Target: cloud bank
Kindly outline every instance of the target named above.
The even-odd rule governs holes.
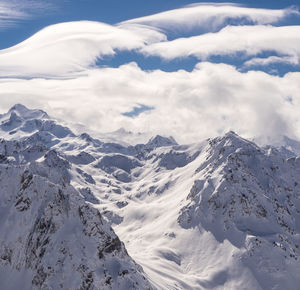
[[[276,136],[285,135],[295,137],[300,136],[299,124],[300,96],[300,73],[291,73],[282,77],[272,76],[262,72],[252,71],[245,73],[238,72],[235,67],[223,64],[199,63],[191,73],[183,70],[172,72],[164,72],[160,70],[150,71],[143,71],[134,62],[117,68],[108,68],[89,70],[86,75],[70,79],[36,79],[28,80],[2,79],[0,83],[1,90],[0,95],[2,112],[15,103],[20,102],[38,108],[43,108],[51,114],[68,122],[76,121],[100,132],[107,132],[116,130],[122,127],[135,132],[151,132],[174,136],[182,143],[200,140],[204,138],[220,134],[233,129],[244,136],[251,137],[264,135],[276,140]],[[129,111],[138,104],[143,104],[155,109],[140,114],[134,118],[126,117],[123,113]],[[290,96],[294,99],[293,105],[286,99]]]
[[[22,103],[30,107],[43,109],[53,116],[69,122],[81,123],[94,130],[101,132],[113,131],[122,127],[135,132],[149,132],[156,134],[172,135],[182,143],[193,142],[231,130],[250,138],[263,136],[269,140],[275,140],[284,135],[300,139],[299,119],[300,101],[300,72],[290,72],[282,76],[271,75],[262,71],[251,71],[241,72],[234,60],[243,61],[243,67],[264,66],[283,63],[294,66],[299,65],[300,49],[300,25],[282,26],[273,24],[291,15],[298,15],[297,9],[293,8],[278,10],[258,9],[236,6],[207,4],[187,7],[141,18],[134,19],[114,25],[97,22],[83,21],[57,24],[47,27],[23,42],[13,47],[0,51],[0,110],[5,111],[15,103]],[[101,63],[103,57],[117,55],[124,51],[135,53],[138,59],[149,56],[155,56],[168,61],[187,58],[191,56],[197,58],[198,62],[192,71],[184,70],[184,66],[179,70],[167,72],[158,68],[154,70],[143,70],[136,62],[126,63],[118,67],[98,67],[95,62]],[[168,40],[170,30],[187,31],[204,25],[207,31],[198,35],[179,37],[173,40]],[[125,113],[134,111],[136,107],[152,108],[140,112],[133,117]],[[222,63],[222,56],[234,59],[231,65]],[[219,63],[211,63],[211,56],[221,56]],[[234,19],[237,23],[228,25],[228,19]],[[244,18],[249,19],[245,26]]]

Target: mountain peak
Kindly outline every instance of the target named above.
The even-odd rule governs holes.
[[[21,104],[16,104],[10,108],[9,111],[9,112],[16,111],[21,113],[22,112],[27,112],[31,110],[29,109],[25,106]]]
[[[167,146],[178,145],[178,144],[173,137],[164,137],[160,135],[156,135],[156,136],[151,138],[147,143],[146,146],[149,147],[162,147]]]
[[[41,110],[34,109],[30,109],[25,106],[21,104],[16,104],[10,108],[8,112],[9,113],[11,114],[14,113],[25,119],[32,119],[49,118],[48,114],[45,111]]]
[[[229,131],[226,133],[225,132],[225,136],[231,137],[229,136],[235,137],[239,137],[239,135],[233,131],[231,130]]]
[[[250,140],[245,139],[233,131],[226,132],[223,136],[215,138],[218,142],[217,143],[221,145],[219,146],[232,146],[236,148],[242,148],[246,146],[246,147],[253,146],[257,149],[257,145],[253,142],[249,141]]]

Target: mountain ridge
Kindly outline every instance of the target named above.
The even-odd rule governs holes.
[[[222,136],[187,145],[180,145],[171,137],[155,136],[145,144],[129,145],[105,142],[94,138],[87,134],[76,135],[71,130],[52,119],[43,111],[25,109],[22,105],[17,105],[6,114],[0,116],[0,131],[3,137],[0,142],[0,155],[2,199],[14,212],[12,220],[18,220],[17,215],[32,211],[34,217],[36,212],[32,206],[39,198],[39,191],[44,196],[51,192],[49,203],[39,207],[45,212],[59,212],[59,215],[47,215],[47,221],[58,219],[55,223],[66,239],[76,233],[78,242],[83,238],[90,247],[82,248],[74,242],[62,256],[67,257],[69,252],[73,253],[74,261],[67,258],[61,267],[66,274],[76,264],[77,278],[73,281],[63,281],[71,289],[77,289],[75,284],[85,283],[83,289],[97,285],[109,289],[125,289],[130,283],[139,289],[263,289],[295,289],[300,281],[297,274],[300,269],[299,255],[300,235],[300,160],[296,153],[287,153],[279,148],[271,147],[261,147],[239,136],[231,131]],[[50,262],[37,260],[34,274],[29,274],[28,283],[41,283],[35,285],[53,287],[61,275],[57,272],[50,274],[47,267],[56,268]],[[51,252],[47,245],[41,246],[48,236],[32,230],[34,241],[28,251],[38,253],[27,257],[28,261],[34,262],[42,251]],[[78,261],[84,257],[84,269],[94,267],[95,257],[89,252],[88,248],[98,251],[94,245],[101,240],[99,248],[114,250],[103,251],[102,273],[92,270],[90,277],[88,270],[83,271]],[[2,235],[0,263],[5,269],[9,269],[12,258],[7,238]],[[115,267],[108,266],[117,256],[120,271],[115,271]],[[79,248],[84,255],[75,256],[72,249]],[[0,219],[5,226],[9,219],[3,213]],[[105,230],[99,230],[94,240],[95,228],[104,226]],[[4,228],[14,236],[14,227]],[[28,217],[28,224],[34,223],[35,218]],[[81,215],[90,217],[83,223]],[[16,250],[22,246],[15,240]],[[55,240],[55,232],[48,237]],[[29,130],[23,129],[28,127],[28,121],[32,125]],[[29,265],[24,258],[22,265]],[[69,225],[79,224],[78,228]],[[109,276],[110,284],[106,284]]]

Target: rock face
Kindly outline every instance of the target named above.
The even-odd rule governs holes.
[[[8,271],[12,270],[26,272],[28,278],[27,285],[28,289],[151,289],[141,269],[129,256],[123,244],[98,211],[84,201],[77,191],[69,184],[66,178],[56,179],[57,172],[68,169],[66,164],[58,162],[54,164],[49,162],[48,158],[57,161],[57,157],[50,150],[45,158],[44,164],[32,163],[28,166],[0,165],[0,172],[1,187],[0,191],[1,201],[1,210],[0,229],[1,233],[0,262],[1,266]]]
[[[191,145],[178,145],[174,139],[156,136],[147,143],[130,146],[116,143],[116,134],[111,142],[103,142],[86,134],[76,135],[68,128],[59,124],[42,111],[28,109],[21,105],[16,105],[0,117],[0,209],[0,289],[273,289],[297,290],[300,281],[300,159],[297,155],[298,143],[289,139],[288,147],[261,147],[230,132],[222,136]]]

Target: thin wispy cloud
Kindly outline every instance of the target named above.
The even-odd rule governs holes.
[[[21,0],[2,0],[0,3],[0,29],[5,29],[10,27],[16,25],[22,21],[27,20],[41,14],[42,12],[49,11],[53,10],[55,6],[48,1],[28,0],[19,1]]]
[[[17,8],[15,4],[9,2],[3,1],[1,2],[0,3],[0,29],[13,25],[13,24],[22,19],[24,19],[28,18],[29,15],[25,12],[20,9]]]

